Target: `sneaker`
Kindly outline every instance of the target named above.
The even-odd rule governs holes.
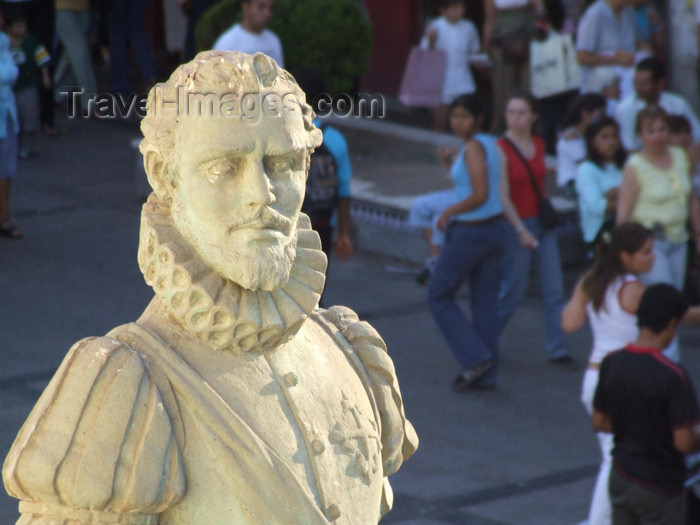
[[[428,282],[430,278],[431,273],[431,269],[430,268],[426,266],[416,275],[415,280],[418,284],[423,285],[427,285]]]
[[[415,279],[418,284],[423,285],[427,284],[431,276],[437,260],[437,256],[436,258],[431,257],[426,260],[424,267],[417,275]]]
[[[548,362],[553,365],[559,367],[563,369],[575,371],[580,369],[578,362],[574,358],[569,355],[565,355],[555,358],[549,359]]]
[[[457,376],[454,381],[452,386],[454,391],[459,392],[466,390],[476,384],[481,377],[493,367],[493,360],[488,360],[467,369],[463,373]]]

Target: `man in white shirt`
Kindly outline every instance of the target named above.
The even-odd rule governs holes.
[[[278,63],[280,67],[284,67],[284,61],[281,43],[277,35],[267,28],[273,16],[274,0],[242,0],[241,5],[243,17],[240,24],[236,24],[219,36],[213,47],[214,50],[237,51],[252,54],[256,52],[261,52],[271,57]]]
[[[590,91],[589,82],[594,67],[605,65],[618,67],[621,74],[634,65],[635,57],[635,26],[634,11],[628,4],[627,0],[597,0],[588,7],[578,24],[576,45],[578,62],[581,66],[582,76],[582,86],[580,90],[584,93]]]
[[[620,125],[621,138],[625,148],[629,150],[637,150],[641,148],[641,144],[637,136],[635,128],[637,113],[649,104],[661,106],[669,115],[681,115],[687,118],[691,125],[693,139],[695,143],[700,142],[700,123],[697,116],[685,99],[678,95],[663,90],[666,81],[665,68],[660,59],[656,57],[649,57],[644,59],[637,64],[634,78],[634,93],[621,101],[616,108],[615,117]]]

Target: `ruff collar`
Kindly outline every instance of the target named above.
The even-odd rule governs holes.
[[[246,352],[256,351],[261,352],[276,347],[292,338],[317,304],[324,286],[327,261],[316,232],[312,230],[307,215],[300,214],[298,222],[298,236],[296,256],[287,285],[281,289],[273,291],[250,291],[214,273],[176,229],[171,222],[168,207],[152,195],[144,206],[142,214],[138,262],[146,281],[163,301],[169,311],[189,331],[197,335],[206,345],[215,349]]]

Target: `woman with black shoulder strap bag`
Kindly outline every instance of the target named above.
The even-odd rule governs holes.
[[[536,100],[530,93],[520,92],[511,96],[506,105],[507,131],[498,141],[502,154],[501,187],[501,197],[506,218],[511,225],[506,237],[506,250],[503,260],[503,273],[497,315],[501,332],[525,295],[533,258],[538,272],[539,286],[544,306],[545,340],[549,363],[571,369],[578,367],[564,345],[561,318],[564,302],[563,277],[555,225],[557,221],[556,211],[546,197],[544,184],[546,173],[544,140],[531,134],[538,117]]]

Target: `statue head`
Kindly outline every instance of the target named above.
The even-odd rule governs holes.
[[[276,290],[286,285],[296,251],[297,223],[303,199],[310,154],[321,142],[321,132],[312,125],[313,113],[292,76],[264,54],[251,55],[235,52],[209,51],[197,55],[194,60],[179,67],[166,83],[158,84],[149,92],[147,114],[140,125],[145,137],[140,145],[148,178],[158,200],[169,208],[174,226],[216,273],[249,290]]]

